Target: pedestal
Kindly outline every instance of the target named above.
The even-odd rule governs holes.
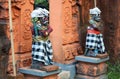
[[[28,67],[24,68],[20,68],[19,71],[20,73],[24,74],[25,79],[57,79],[57,75],[62,71],[60,70],[59,70],[48,72],[40,70],[35,69],[31,69]]]
[[[76,64],[77,72],[77,74],[76,79],[108,79],[106,74],[107,70],[107,64],[105,63],[108,59],[109,61],[109,57],[101,59],[100,58],[96,58],[84,56],[83,55],[81,56],[76,56],[76,58],[75,58],[78,62],[78,64]]]

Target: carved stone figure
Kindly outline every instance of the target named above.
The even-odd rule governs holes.
[[[53,57],[52,52],[53,52],[51,43],[49,39],[49,35],[52,31],[52,28],[47,24],[49,24],[48,21],[49,23],[48,19],[49,15],[49,11],[45,9],[41,8],[36,8],[38,9],[33,10],[31,14],[33,26],[31,29],[32,31],[32,39],[33,37],[32,46],[32,63],[31,68],[40,69],[42,66],[47,65],[51,65],[52,63],[52,55]]]
[[[88,26],[87,31],[86,44],[86,48],[85,55],[87,56],[98,57],[103,58],[108,56],[108,54],[106,52],[103,40],[103,36],[100,30],[101,26],[101,22],[100,13],[101,13],[100,9],[99,9],[96,7],[92,9],[90,9],[90,21],[89,19],[90,26]]]

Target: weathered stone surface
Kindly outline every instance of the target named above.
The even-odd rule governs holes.
[[[33,0],[23,0],[25,1],[21,0],[13,0],[12,3],[12,12],[13,32],[14,36],[13,40],[14,38],[14,43],[15,53],[22,52],[30,51],[31,49],[31,39],[32,41],[30,26],[32,25],[31,22],[30,17],[31,19],[30,14],[33,9]],[[9,21],[8,8],[8,1],[6,0],[1,0],[0,3],[1,3],[0,6],[0,23],[4,23],[6,24],[10,23],[7,21]],[[9,24],[7,28],[8,32],[6,33],[8,33],[8,37],[10,37],[9,28],[10,30]]]
[[[75,79],[108,79],[107,75],[104,74],[99,76],[94,77],[82,75],[77,75]]]
[[[25,79],[57,79],[58,77],[56,73],[55,75],[53,75],[45,77],[41,77],[29,75],[24,75],[25,77]]]
[[[76,43],[72,43],[74,44],[68,44],[63,46],[63,51],[65,56],[65,60],[70,60],[76,58],[74,57],[78,55],[83,53],[81,52],[82,50],[80,46],[80,44]]]
[[[78,62],[80,63],[76,65],[77,69],[77,73],[80,74],[91,76],[98,76],[107,72],[107,64],[105,63],[94,64],[90,63]]]
[[[47,65],[49,66],[44,66],[39,70],[48,71],[46,72],[55,71],[59,69],[59,67],[58,66],[52,65]]]
[[[28,68],[21,68],[20,67],[19,72],[24,74],[25,79],[57,79],[58,72],[59,73],[62,71],[60,70],[48,72],[40,70],[32,69],[31,70],[28,66]]]
[[[75,63],[65,64],[57,63],[53,63],[58,66],[63,70],[61,71],[66,71],[70,72],[70,79],[74,79],[76,74],[76,68]]]
[[[58,78],[56,79],[70,79],[70,71],[65,71],[63,70],[62,72],[58,74]]]
[[[16,76],[10,75],[7,76],[7,79],[25,79],[23,74],[17,74]]]
[[[50,38],[51,36],[51,39],[53,47],[54,53],[53,53],[54,55],[53,60],[60,63],[66,63],[66,61],[70,61],[75,59],[73,58],[80,53],[81,53],[81,48],[79,42],[79,23],[78,25],[79,17],[78,10],[76,4],[77,3],[73,0],[74,1],[68,0],[63,0],[61,1],[57,0],[53,1],[51,0],[50,3],[50,24],[53,29],[53,33],[52,31]],[[58,8],[55,8],[56,7]]]
[[[81,55],[78,56],[77,57],[76,55],[75,60],[83,62],[94,63],[98,64],[97,63],[99,64],[99,63],[108,61],[109,60],[109,56],[105,58],[102,58],[92,57]]]
[[[32,62],[31,57],[32,59],[30,52],[26,53],[18,54],[15,54],[16,64],[17,68],[22,67],[30,66],[31,64],[31,60]],[[9,58],[8,69],[9,73],[12,73],[13,69],[12,60],[12,56],[10,54]]]
[[[77,42],[79,42],[79,31],[78,33],[79,29],[78,26],[79,28],[77,21],[78,23],[79,18],[78,20],[78,9],[75,8],[77,8],[75,4],[77,3],[75,1],[71,1],[67,0],[65,1],[63,1],[62,4],[63,7],[62,8],[63,13],[62,18],[63,22],[62,20],[62,27],[63,25],[62,30],[62,34],[63,44],[67,44]]]

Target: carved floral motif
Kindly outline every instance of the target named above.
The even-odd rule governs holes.
[[[31,20],[30,13],[31,13],[30,9],[26,9],[23,14],[24,20],[23,18],[24,22],[24,26],[23,24],[24,28],[24,31],[23,38],[26,40],[30,39],[31,37],[30,33],[31,34],[30,26],[33,24],[31,24]]]

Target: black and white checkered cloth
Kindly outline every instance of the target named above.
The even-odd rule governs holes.
[[[105,52],[105,48],[103,40],[103,35],[101,34],[96,34],[88,33],[86,39],[86,48],[92,49],[96,49],[102,53]]]
[[[52,52],[53,52],[51,43],[49,39],[46,41],[42,40],[38,42],[33,42],[32,47],[32,56],[33,60],[41,61],[42,62],[46,65],[50,65],[52,62],[52,56],[53,58]]]

